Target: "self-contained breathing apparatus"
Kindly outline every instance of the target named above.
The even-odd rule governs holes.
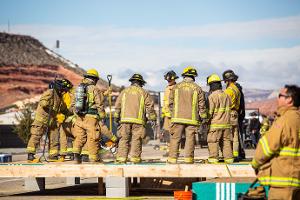
[[[84,83],[80,83],[75,92],[75,113],[79,115],[83,115],[87,114],[88,110],[88,102],[87,87],[88,85]]]

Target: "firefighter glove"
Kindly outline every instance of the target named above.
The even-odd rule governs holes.
[[[60,113],[56,115],[57,122],[60,124],[62,124],[63,123],[65,119],[65,115],[61,113]]]

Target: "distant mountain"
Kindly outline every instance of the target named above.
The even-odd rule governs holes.
[[[243,90],[245,97],[245,101],[249,103],[257,101],[259,101],[267,99],[272,98],[272,94],[276,91],[272,90],[257,89],[253,89],[243,88]]]
[[[82,74],[86,72],[75,64],[49,49],[36,39],[30,36],[19,35],[4,33],[0,33],[0,109],[7,107],[19,100],[28,99],[40,94],[47,89],[48,85],[56,76],[62,78],[67,78],[76,86],[82,78]],[[108,85],[105,80],[100,79],[98,83],[101,88],[105,89]]]

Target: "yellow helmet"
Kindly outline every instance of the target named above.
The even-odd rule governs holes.
[[[194,67],[190,66],[189,66],[185,68],[182,73],[182,76],[191,76],[195,77],[198,76],[197,71]]]
[[[99,74],[97,70],[95,69],[91,69],[87,70],[86,75],[85,73],[84,77],[91,77],[99,79]]]
[[[210,84],[214,82],[221,82],[221,78],[216,74],[213,74],[208,77],[207,78],[207,84]]]

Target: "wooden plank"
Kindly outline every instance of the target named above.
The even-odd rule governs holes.
[[[255,177],[254,172],[250,165],[236,165],[232,165],[218,164],[215,165],[211,164],[194,164],[190,165],[186,164],[147,164],[133,165],[91,164],[80,164],[82,165],[58,163],[60,164],[45,164],[0,164],[0,177],[106,177],[110,176],[121,177]]]
[[[161,165],[124,165],[125,167],[123,168],[124,172],[124,177],[180,177],[180,172],[179,165],[168,165],[165,164]]]
[[[123,169],[117,166],[107,166],[99,164],[96,165],[92,164],[77,165],[75,164],[53,164],[31,165],[18,165],[12,164],[10,165],[0,165],[0,177],[95,177],[118,176],[123,176]]]
[[[251,166],[250,164],[245,165],[235,164],[230,164],[232,165],[227,165],[230,172],[233,178],[234,177],[256,177],[255,172]]]
[[[231,177],[227,169],[226,171],[226,165],[221,165],[203,164],[196,165],[188,164],[190,165],[185,164],[187,165],[180,165],[180,173],[179,177]]]

